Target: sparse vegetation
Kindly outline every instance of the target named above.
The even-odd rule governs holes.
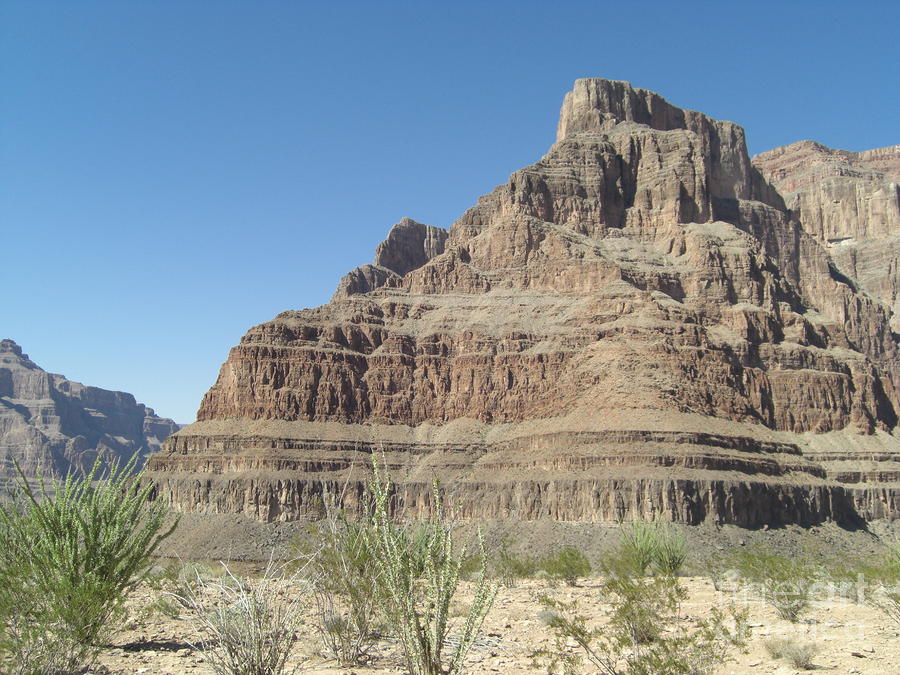
[[[633,568],[606,568],[608,577],[601,590],[610,599],[612,610],[609,623],[601,627],[590,627],[588,617],[578,612],[576,603],[564,603],[544,595],[540,599],[545,608],[539,617],[555,636],[554,649],[538,651],[534,656],[536,663],[551,672],[580,673],[585,660],[599,672],[608,675],[648,675],[662,673],[702,674],[711,672],[726,658],[729,648],[744,646],[749,635],[746,613],[733,609],[728,614],[714,607],[708,618],[688,627],[678,620],[679,606],[687,593],[676,577],[670,575],[638,576]],[[575,655],[565,647],[572,641],[582,650]]]
[[[548,578],[554,581],[563,581],[570,586],[575,586],[578,579],[589,576],[592,570],[590,562],[582,552],[572,546],[564,546],[556,554],[549,556],[541,561],[540,568],[546,573]]]
[[[513,588],[517,586],[520,580],[533,577],[538,570],[539,562],[535,557],[514,554],[509,550],[507,540],[502,540],[499,549],[499,554],[494,564],[494,575],[506,588]]]
[[[868,601],[870,605],[881,611],[897,624],[900,625],[900,586],[895,584],[889,585],[880,584],[868,598]]]
[[[125,464],[115,463],[104,472],[99,458],[87,476],[71,475],[50,485],[39,479],[36,491],[21,471],[10,504],[0,505],[0,649],[5,673],[78,673],[91,665],[103,640],[113,632],[128,591],[142,579],[147,570],[150,555],[176,526],[164,527],[167,511],[160,503],[148,503],[152,486],[142,484],[141,475],[134,475],[136,458]]]
[[[407,666],[414,675],[441,675],[461,672],[466,655],[474,642],[496,595],[497,587],[487,580],[483,541],[479,535],[479,551],[482,561],[481,572],[475,584],[472,602],[454,641],[456,646],[449,658],[445,658],[444,651],[450,631],[451,602],[457,590],[465,550],[459,553],[455,551],[450,523],[444,513],[439,484],[433,483],[431,518],[420,527],[412,527],[391,521],[389,505],[391,486],[382,476],[376,462],[370,490],[374,501],[373,528],[373,548],[375,564],[378,572],[379,600],[388,622],[396,631],[405,656]]]
[[[780,617],[793,622],[798,621],[800,616],[809,606],[811,599],[811,589],[818,575],[816,568],[803,558],[791,558],[761,547],[750,547],[732,552],[730,563],[739,573],[744,582],[748,582],[757,587],[764,600],[774,608]]]
[[[622,540],[620,544],[618,556],[621,564],[629,566],[638,574],[645,575],[657,556],[658,535],[655,525],[641,520],[635,520],[627,527],[622,528]]]
[[[312,586],[315,609],[313,618],[326,652],[341,664],[347,666],[364,662],[379,636],[377,627],[378,611],[378,568],[374,561],[372,525],[366,520],[352,520],[344,513],[329,506],[324,520],[311,527],[307,540],[313,544],[297,542],[295,551],[306,566],[306,577]]]
[[[151,620],[155,616],[161,616],[169,618],[178,618],[181,609],[169,595],[178,590],[180,572],[184,565],[171,562],[163,566],[152,567],[145,576],[144,583],[148,589],[152,590],[154,594],[153,599],[141,609],[137,617],[140,622],[144,623]]]
[[[147,554],[169,533],[161,526],[166,513],[147,501],[140,480],[116,469],[107,479],[84,483],[73,478],[34,493],[23,487],[18,499],[0,510],[0,659],[0,671],[14,675],[78,673],[86,671],[123,613],[124,594],[140,579],[161,596],[129,608],[130,623],[140,625],[150,611],[179,621],[190,615],[203,634],[195,643],[217,675],[274,675],[291,670],[288,658],[302,629],[321,638],[324,652],[344,667],[372,663],[373,647],[387,630],[395,631],[409,671],[416,675],[459,674],[493,602],[497,586],[486,581],[486,559],[480,534],[474,556],[455,544],[438,483],[433,484],[431,517],[423,523],[405,522],[392,512],[392,488],[377,465],[369,493],[370,512],[357,519],[324,507],[325,518],[310,529],[307,545],[295,549],[302,564],[288,575],[271,565],[260,581],[244,579],[224,566],[172,563],[147,570]],[[555,646],[532,654],[535,661],[550,672],[577,673],[590,669],[607,675],[696,674],[713,672],[735,647],[743,648],[749,634],[746,610],[710,608],[699,621],[681,615],[687,592],[677,576],[687,556],[683,534],[668,524],[638,522],[624,526],[621,545],[602,561],[600,593],[590,614],[551,591],[540,597],[540,620],[552,633]],[[782,617],[796,622],[808,608],[818,580],[838,584],[900,624],[900,549],[887,556],[829,558],[816,548],[808,557],[789,557],[757,545],[715,554],[710,566],[755,589]],[[536,572],[571,585],[592,572],[587,558],[574,547],[564,547],[543,560],[511,554],[503,541],[494,562],[494,575],[509,586]],[[798,669],[812,669],[817,646],[787,637],[765,642],[768,653]],[[134,535],[129,528],[143,525],[156,507],[155,531]],[[456,590],[464,577],[472,578],[472,594],[462,601]],[[119,566],[101,563],[118,556]]]
[[[765,642],[765,647],[772,658],[785,660],[791,664],[794,668],[805,670],[810,670],[814,668],[812,660],[818,650],[816,646],[812,643],[803,643],[791,638],[773,638]]]
[[[653,562],[656,569],[663,574],[678,575],[687,557],[687,547],[684,535],[670,524],[657,524],[656,529],[656,544],[653,550]]]
[[[868,578],[873,581],[871,591],[865,594],[865,600],[872,606],[881,611],[900,627],[900,544],[895,543],[890,548],[887,554],[875,566],[870,566],[864,571],[860,571],[859,574],[868,574]]]
[[[286,575],[271,563],[259,581],[251,582],[235,575],[223,564],[224,576],[218,579],[212,579],[196,571],[194,578],[173,596],[181,606],[188,609],[204,635],[197,645],[217,675],[278,675],[284,672],[291,649],[296,639],[296,632],[305,610],[309,587],[295,576]]]

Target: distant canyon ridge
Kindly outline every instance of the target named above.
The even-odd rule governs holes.
[[[61,375],[46,372],[33,362],[12,339],[2,339],[0,343],[0,485],[10,483],[16,476],[15,461],[28,477],[41,476],[48,480],[73,473],[82,474],[90,470],[98,458],[106,465],[114,461],[126,462],[136,455],[140,466],[152,452],[159,450],[164,440],[180,427],[173,420],[159,417],[149,408],[137,402],[131,394],[88,386],[69,380]]]
[[[448,231],[403,218],[377,249],[374,261],[346,274],[327,306],[285,313],[249,330],[227,359],[201,405],[197,422],[173,434],[147,464],[159,497],[183,512],[245,515],[268,522],[317,517],[324,497],[358,508],[373,454],[384,459],[396,484],[398,504],[412,515],[429,511],[431,478],[440,478],[462,518],[601,522],[653,516],[689,524],[711,521],[748,527],[833,521],[852,524],[900,516],[898,296],[900,145],[855,154],[804,141],[749,158],[742,127],[674,106],[652,92],[615,80],[581,79],[563,101],[556,141],[544,156],[477,201]]]

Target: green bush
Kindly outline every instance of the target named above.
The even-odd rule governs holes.
[[[675,575],[680,571],[687,557],[687,549],[685,536],[670,524],[637,520],[621,528],[621,541],[613,556],[617,559],[616,565],[621,568],[630,568],[637,574],[646,574],[652,568],[661,573]]]
[[[383,480],[376,462],[370,490],[375,504],[372,519],[372,545],[379,589],[378,598],[387,621],[396,631],[405,655],[407,668],[415,675],[441,675],[461,672],[466,655],[474,642],[496,595],[497,588],[487,580],[483,539],[479,536],[481,571],[473,593],[474,598],[454,640],[456,648],[448,660],[443,653],[450,631],[451,601],[457,589],[465,552],[455,553],[451,525],[444,513],[438,483],[433,484],[431,518],[421,526],[412,527],[392,522],[389,509],[390,483]]]
[[[96,656],[98,646],[113,630],[128,592],[147,572],[149,557],[176,526],[164,529],[167,510],[160,502],[149,502],[152,486],[143,483],[141,474],[134,475],[136,457],[125,465],[114,464],[103,473],[99,459],[86,477],[71,475],[48,486],[42,479],[36,492],[20,470],[11,504],[0,505],[0,650],[3,656],[5,673],[74,673],[86,669]]]
[[[665,618],[677,616],[680,605],[687,595],[686,590],[671,576],[638,577],[627,574],[610,574],[606,578],[602,587],[604,593],[615,597],[610,623],[633,644],[640,645],[652,643],[659,638]]]
[[[548,557],[541,561],[540,566],[550,579],[563,581],[570,586],[575,586],[579,577],[588,577],[592,570],[591,564],[583,553],[571,546],[565,546],[554,555]]]
[[[652,557],[655,569],[664,574],[677,575],[680,571],[687,557],[687,549],[685,537],[682,532],[667,524],[657,524],[656,529],[656,544],[654,548]]]
[[[739,573],[744,581],[756,586],[766,602],[772,606],[780,617],[793,622],[798,621],[801,614],[809,607],[812,587],[819,575],[817,569],[806,560],[801,558],[791,558],[762,547],[749,547],[746,549],[733,552],[730,557],[731,564]]]
[[[316,611],[313,618],[327,654],[336,659],[340,665],[348,666],[364,662],[379,636],[377,627],[378,589],[377,567],[375,563],[373,549],[374,534],[368,520],[351,520],[341,511],[328,507],[324,520],[311,527],[308,539],[295,544],[295,552],[306,565],[305,574],[313,591]]]
[[[509,551],[508,544],[505,540],[500,543],[500,551],[494,563],[494,575],[506,588],[515,588],[521,579],[533,577],[539,568],[539,562],[535,557],[516,555]]]
[[[657,530],[655,525],[644,521],[636,520],[631,523],[629,527],[622,527],[622,537],[618,552],[620,563],[631,567],[640,575],[646,574],[657,556],[658,538]]]
[[[544,607],[538,618],[550,629],[554,637],[554,647],[533,653],[536,666],[546,668],[548,672],[580,673],[585,659],[595,669],[608,675],[658,675],[662,673],[693,675],[712,672],[724,661],[731,647],[743,648],[749,635],[746,611],[732,610],[726,613],[714,607],[706,619],[688,627],[677,621],[681,601],[687,592],[673,575],[638,576],[633,569],[608,574],[601,591],[613,606],[607,627],[590,628],[588,616],[578,613],[576,603],[564,603],[545,596],[539,598]],[[573,642],[582,650],[574,655],[567,647]]]

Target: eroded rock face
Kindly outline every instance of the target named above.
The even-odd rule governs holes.
[[[894,483],[847,487],[828,463],[807,458],[808,437],[826,432],[851,439],[861,435],[892,447],[900,372],[889,306],[863,292],[837,269],[824,246],[750,162],[740,126],[674,107],[659,96],[618,81],[579,80],[564,102],[556,142],[544,157],[477,202],[447,233],[407,220],[394,227],[371,265],[345,276],[331,303],[317,309],[287,312],[250,330],[231,354],[201,405],[197,423],[177,434],[150,463],[162,495],[184,510],[243,512],[265,519],[309,517],[324,492],[359,493],[370,453],[385,451],[407,509],[427,511],[430,476],[446,478],[467,518],[549,518],[597,521],[657,513],[692,524],[707,519],[746,525],[893,516]]]
[[[91,387],[67,380],[64,376],[46,372],[29,359],[15,342],[6,338],[0,342],[0,484],[15,476],[14,459],[28,476],[42,475],[48,479],[89,470],[97,457],[128,460],[137,452],[142,461],[152,452],[159,450],[164,440],[180,427],[172,420],[158,417],[152,409],[136,402],[131,394]]]
[[[375,255],[375,265],[387,268],[399,275],[403,276],[425,264],[433,258],[443,253],[448,234],[446,230],[422,224],[405,217],[390,230],[386,239],[377,247]]]
[[[374,264],[366,264],[356,268],[342,278],[332,300],[338,300],[349,295],[362,294],[383,286],[394,287],[400,286],[402,277],[412,271],[422,266],[443,252],[449,233],[441,228],[421,224],[409,218],[405,218],[391,228],[386,239],[376,249]]]
[[[787,206],[798,214],[805,230],[823,242],[836,243],[850,239],[868,240],[897,236],[900,220],[900,145],[861,152],[834,150],[813,141],[803,141],[756,155],[752,162],[785,198]]]
[[[763,153],[753,158],[753,163],[784,196],[787,205],[799,218],[805,231],[824,244],[839,272],[850,278],[866,291],[893,308],[893,329],[898,330],[900,278],[898,263],[900,259],[900,145],[861,152],[835,150],[811,141],[803,141]]]

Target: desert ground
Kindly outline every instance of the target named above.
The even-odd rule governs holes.
[[[728,659],[716,673],[785,673],[804,672],[769,654],[765,643],[772,638],[789,638],[816,646],[811,668],[818,672],[842,673],[894,673],[900,654],[900,626],[879,610],[834,591],[827,585],[820,586],[810,607],[795,624],[783,619],[755,592],[731,578],[717,578],[718,590],[710,577],[698,575],[696,562],[681,579],[689,594],[679,610],[679,622],[693,622],[708,615],[710,607],[747,607],[752,634],[744,652],[731,648]],[[610,604],[604,596],[600,577],[581,578],[576,587],[549,584],[547,580],[525,579],[512,588],[501,586],[493,606],[486,619],[480,639],[469,654],[467,671],[473,673],[514,673],[537,672],[532,655],[535,651],[553,646],[553,636],[539,618],[541,608],[537,596],[547,593],[562,601],[577,601],[579,610],[590,617],[591,625],[603,625],[610,613]],[[163,591],[142,584],[130,598],[128,618],[100,657],[93,672],[110,674],[155,673],[171,675],[186,673],[201,675],[214,672],[198,645],[202,636],[187,613],[150,610]],[[288,665],[300,672],[320,674],[354,673],[359,674],[406,673],[398,641],[388,636],[379,641],[365,666],[343,667],[324,656],[309,614],[296,633],[298,638]],[[471,597],[472,583],[463,582],[452,614],[459,618]],[[262,571],[262,563],[229,563],[236,574],[252,577]],[[212,576],[222,567],[211,560],[202,563]],[[578,649],[571,641],[567,648],[576,653]],[[584,665],[582,672],[597,672]],[[172,563],[158,560],[160,566]]]

